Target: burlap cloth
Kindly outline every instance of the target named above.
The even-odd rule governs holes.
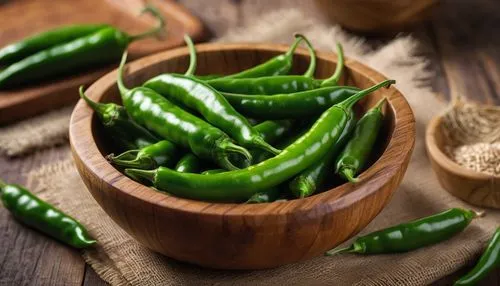
[[[92,198],[80,179],[70,158],[64,161],[45,166],[30,175],[28,185],[43,198],[55,204],[81,221],[98,241],[97,249],[83,251],[84,258],[106,282],[118,285],[158,285],[245,284],[260,285],[264,284],[311,285],[425,285],[457,270],[476,258],[480,253],[485,243],[500,220],[500,213],[489,209],[487,216],[475,221],[462,233],[443,243],[404,254],[369,256],[343,255],[332,257],[319,257],[303,262],[263,271],[216,271],[185,264],[154,253],[137,243],[108,217]],[[362,39],[351,36],[337,27],[328,27],[306,19],[299,11],[283,10],[266,16],[253,25],[230,32],[221,41],[259,41],[289,42],[293,32],[302,32],[309,37],[318,49],[333,50],[335,41],[342,41],[348,56],[355,58],[397,80],[397,86],[407,98],[415,113],[417,124],[417,139],[414,153],[404,180],[390,203],[362,233],[368,232],[398,223],[435,213],[451,207],[471,207],[442,190],[438,184],[425,152],[424,137],[426,123],[443,109],[445,104],[437,99],[423,83],[433,74],[426,70],[428,61],[417,55],[417,43],[410,37],[400,37],[374,51],[368,48]]]

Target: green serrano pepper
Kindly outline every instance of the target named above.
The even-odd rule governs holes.
[[[178,162],[175,167],[176,172],[187,173],[199,173],[202,167],[202,162],[199,158],[194,155],[190,153],[189,153],[185,155],[178,161]]]
[[[161,15],[152,7],[147,7],[143,10],[153,13],[159,22],[159,26],[149,31],[138,35],[131,36],[113,27],[107,27],[93,33],[53,47],[40,51],[25,58],[9,66],[0,72],[0,88],[26,83],[33,80],[38,80],[71,72],[83,68],[91,67],[101,64],[110,63],[118,60],[123,52],[131,42],[156,34],[163,30],[164,25],[164,21]]]
[[[357,183],[358,179],[354,177],[365,165],[373,148],[382,125],[383,114],[381,109],[386,99],[384,98],[371,109],[360,119],[355,128],[353,135],[339,156],[336,161],[336,172],[345,179],[353,183]]]
[[[359,88],[347,86],[335,86],[327,87],[294,93],[271,95],[251,95],[226,93],[222,92],[222,94],[235,109],[245,115],[253,118],[264,119],[278,119],[301,118],[321,113],[333,105],[359,92]]]
[[[458,280],[454,283],[454,286],[461,286],[476,285],[480,281],[486,277],[491,271],[500,266],[500,228],[497,228],[488,245],[475,267],[468,273],[463,277]]]
[[[123,82],[123,71],[128,53],[124,52],[119,69],[117,82],[123,103],[129,115],[138,123],[153,131],[159,135],[179,146],[189,148],[194,154],[203,159],[209,159],[213,161],[223,168],[228,169],[238,169],[228,159],[229,153],[234,153],[241,154],[249,160],[251,160],[251,156],[246,149],[233,143],[230,137],[220,130],[177,106],[156,92],[146,87],[138,87],[131,89],[126,88]]]
[[[103,24],[88,24],[86,25],[73,25],[56,28],[24,39],[22,41],[8,45],[0,49],[0,65],[9,65],[42,50],[74,40],[78,38],[83,37],[96,32],[102,29],[111,26]]]
[[[279,185],[311,165],[325,155],[332,146],[339,138],[349,119],[350,111],[355,103],[368,94],[382,87],[387,86],[396,81],[388,80],[364,90],[325,111],[308,132],[276,156],[263,162],[244,169],[211,175],[186,174],[177,172],[168,168],[161,167],[155,170],[126,169],[125,173],[135,177],[143,178],[151,182],[158,189],[180,197],[202,200],[215,201],[245,201],[258,192]]]
[[[144,169],[153,169],[162,166],[172,166],[178,158],[179,150],[174,144],[167,140],[163,140],[139,149],[129,150],[117,156],[113,154],[108,155],[107,158],[112,164],[122,167]]]
[[[273,76],[254,78],[228,79],[216,79],[205,81],[210,85],[219,91],[240,94],[270,95],[274,94],[291,93],[315,89],[321,87],[336,85],[342,73],[344,62],[343,51],[341,45],[337,43],[337,51],[339,60],[335,72],[329,79],[319,80],[313,78],[314,69],[309,68],[305,75],[301,75]],[[304,38],[311,53],[311,64],[316,57],[314,50],[309,42]]]
[[[276,201],[280,196],[282,194],[282,190],[279,185],[275,187],[272,187],[266,191],[256,193],[249,198],[249,199],[245,202],[249,204],[262,203],[267,203]]]
[[[97,241],[91,238],[84,226],[74,219],[56,208],[43,201],[23,187],[18,185],[7,184],[0,180],[0,191],[1,199],[4,205],[13,215],[17,220],[62,242],[76,248],[85,248],[93,246]]]
[[[102,103],[94,102],[85,95],[83,91],[83,86],[80,86],[79,92],[81,97],[95,112],[110,138],[117,144],[120,149],[125,150],[136,149],[146,147],[161,140],[158,138],[143,127],[134,122],[127,113],[124,107],[113,103]]]
[[[463,230],[469,225],[473,218],[481,215],[474,212],[474,211],[457,208],[453,208],[446,211],[427,217],[371,233],[362,237],[358,237],[352,245],[346,248],[334,249],[327,252],[326,255],[332,255],[340,253],[379,254],[406,252],[441,242],[450,238]]]
[[[356,124],[356,118],[354,114],[352,114],[341,135],[337,141],[322,159],[310,166],[302,172],[289,183],[289,188],[297,198],[303,198],[311,195],[324,185],[327,175],[333,166],[338,153],[348,140]]]
[[[206,170],[201,173],[203,175],[217,174],[222,173],[227,171],[228,170],[220,169],[208,169],[210,170]]]
[[[245,147],[252,147],[262,149],[274,154],[279,154],[280,150],[273,147],[265,141],[258,132],[254,130],[246,118],[238,113],[227,101],[220,93],[202,81],[192,76],[196,66],[196,53],[194,45],[189,37],[185,35],[185,39],[190,49],[191,59],[190,67],[185,75],[173,74],[163,74],[155,77],[147,81],[143,86],[152,89],[168,99],[182,104],[200,113],[209,123],[225,132],[239,143]]]

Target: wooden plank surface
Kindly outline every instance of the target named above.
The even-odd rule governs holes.
[[[429,23],[425,23],[416,28],[416,34],[422,41],[430,43],[429,57],[437,73],[434,82],[434,89],[446,98],[452,93],[460,92],[470,99],[482,102],[500,104],[500,38],[496,36],[496,27],[500,26],[500,7],[497,0],[478,0],[474,1],[456,0],[441,0],[441,5]],[[85,266],[78,253],[16,223],[4,209],[0,207],[0,285],[105,285],[89,266]],[[220,36],[231,27],[247,24],[264,12],[281,7],[289,7],[304,6],[303,1],[225,0],[201,1],[197,0],[179,0],[185,6],[202,19],[214,35]],[[12,182],[25,183],[25,174],[31,170],[38,168],[41,164],[55,161],[65,156],[68,147],[61,147],[41,152],[32,156],[14,159],[0,158],[0,177]],[[472,265],[438,281],[435,285],[449,285],[469,269]],[[500,271],[495,271],[481,285],[500,285]],[[381,41],[375,37],[374,42]]]

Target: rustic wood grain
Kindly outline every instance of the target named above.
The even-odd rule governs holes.
[[[212,268],[229,269],[258,269],[269,268],[304,260],[320,255],[354,235],[366,226],[385,206],[403,178],[415,143],[415,123],[412,111],[401,93],[395,87],[374,92],[358,105],[360,112],[365,112],[383,97],[387,97],[387,104],[384,136],[374,153],[381,154],[374,164],[360,175],[361,183],[342,185],[308,198],[260,205],[211,203],[184,199],[155,191],[128,178],[113,167],[104,157],[109,153],[104,135],[100,133],[94,112],[85,102],[80,101],[75,108],[70,123],[70,140],[76,165],[83,180],[96,200],[113,220],[138,241],[156,251],[176,259]],[[198,69],[201,74],[230,74],[258,64],[276,55],[287,51],[288,46],[267,44],[254,45],[242,44],[202,44],[197,47]],[[126,85],[137,86],[147,79],[162,73],[181,72],[188,66],[189,52],[186,47],[139,59],[127,66]],[[347,59],[342,84],[367,88],[387,78],[358,62]],[[86,95],[96,102],[117,101],[120,96],[116,88],[117,73],[113,72],[100,79],[86,90]],[[333,73],[337,57],[330,53],[319,52],[316,73],[316,78],[325,78]],[[300,49],[294,54],[294,73],[302,73],[309,62],[308,50]],[[307,223],[302,220],[307,216]]]
[[[500,25],[500,8],[497,0],[478,0],[474,1],[458,0],[440,0],[441,3],[430,23],[423,25],[422,29],[425,36],[433,39],[431,49],[434,54],[431,58],[433,68],[444,66],[444,60],[452,64],[463,72],[451,77],[447,76],[445,69],[438,69],[434,82],[434,89],[445,98],[449,98],[448,85],[450,80],[467,82],[470,87],[474,87],[477,77],[468,71],[469,63],[463,61],[461,56],[465,54],[472,62],[485,62],[484,66],[487,72],[482,74],[495,84],[496,96],[489,100],[500,103],[500,90],[498,86],[498,64],[500,60],[500,45],[494,29]],[[242,8],[254,5],[254,9],[259,9],[264,12],[275,8],[304,6],[304,1],[259,1],[256,5],[253,0],[213,0],[209,1],[189,0],[178,0],[178,2],[186,6],[192,13],[201,18],[215,36],[220,36],[231,27],[244,24],[243,19],[233,16],[232,21],[227,21],[227,17],[217,15],[218,11],[223,11],[220,15],[231,13],[244,15],[246,24],[259,17]],[[57,153],[66,155],[67,148],[62,147],[57,149],[43,152],[33,158],[29,157],[10,160],[0,157],[0,176],[8,181],[24,183],[24,174],[39,167],[40,163],[55,161],[63,157],[53,155]],[[20,285],[35,284],[30,273],[24,272],[20,269],[6,273],[5,267],[10,261],[0,260],[0,278],[0,285]],[[22,254],[22,246],[15,243],[14,235],[5,236],[1,236],[0,259],[12,251]],[[470,265],[432,284],[438,286],[450,285],[474,266],[474,262]],[[495,271],[486,278],[480,285],[485,286],[500,285],[500,271]],[[469,89],[465,95],[472,100],[488,102],[488,99],[474,89]],[[91,283],[96,280],[96,275],[88,265],[85,272],[85,277],[86,285],[100,285]],[[41,251],[37,244],[29,254],[25,253],[26,268],[28,261],[34,261]],[[0,228],[4,229],[7,225],[11,225],[11,219],[5,219],[5,215],[0,208]],[[465,23],[473,23],[471,29],[454,29]],[[447,38],[460,37],[445,48]],[[482,51],[476,53],[478,49],[475,45],[476,40],[482,44]],[[17,236],[24,236],[28,230],[21,228]],[[14,1],[4,0],[0,2],[0,10],[8,2]],[[40,235],[40,243],[49,239]],[[58,278],[54,277],[53,283],[45,283],[50,285],[55,284]],[[60,258],[52,256],[51,263]],[[280,6],[275,6],[274,2],[280,2]],[[441,37],[443,33],[448,33],[448,36]],[[82,260],[74,264],[84,264]],[[451,50],[451,55],[445,54]]]
[[[138,12],[144,6],[146,1],[140,0],[110,0],[106,1],[98,0],[77,1],[57,0],[51,1],[51,5],[58,9],[47,9],[46,2],[33,0],[11,1],[1,7],[0,25],[2,29],[0,36],[0,47],[19,40],[27,36],[61,25],[80,23],[109,23],[131,34],[135,34],[153,27],[156,22],[151,15],[138,16]],[[31,116],[37,113],[75,102],[78,98],[77,86],[89,84],[117,65],[113,64],[93,70],[80,72],[76,74],[53,80],[42,81],[10,89],[0,90],[0,124]],[[150,2],[161,10],[167,21],[167,33],[163,40],[149,38],[131,44],[129,49],[132,57],[138,57],[162,50],[182,45],[184,33],[188,33],[196,40],[203,36],[203,29],[201,23],[181,6],[171,1],[154,0]]]

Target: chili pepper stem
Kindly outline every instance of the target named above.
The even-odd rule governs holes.
[[[364,253],[365,251],[362,245],[356,242],[353,243],[353,244],[348,247],[340,248],[335,248],[326,252],[325,251],[325,256],[332,256],[337,254],[346,253]]]
[[[486,212],[484,211],[474,211],[474,215],[473,219],[476,218],[480,218],[485,216],[486,214]]]
[[[305,77],[311,77],[313,76],[316,69],[316,53],[311,43],[304,35],[297,33],[294,36],[297,38],[302,38],[304,41],[305,42],[310,54],[310,63],[308,68],[304,74]]]
[[[374,108],[374,110],[376,110],[380,112],[381,112],[381,110],[387,100],[387,98],[385,97],[383,98],[377,102]]]
[[[130,90],[124,85],[123,80],[123,75],[125,64],[127,60],[127,55],[128,55],[127,51],[124,51],[123,55],[122,53],[122,56],[118,70],[118,75],[117,82],[119,90],[121,94],[125,94]]]
[[[100,114],[105,113],[107,110],[107,108],[105,104],[100,103],[93,101],[85,95],[84,91],[84,87],[82,84],[79,88],[79,93],[81,98],[95,111]]]
[[[197,65],[197,61],[196,50],[192,40],[188,34],[184,34],[184,39],[188,47],[190,55],[190,63],[188,69],[185,73],[186,76],[192,76],[195,72]]]
[[[262,137],[254,137],[254,139],[252,141],[253,144],[257,147],[264,150],[269,152],[275,155],[278,155],[282,150],[276,148],[267,143]]]
[[[341,77],[344,66],[344,57],[343,48],[341,44],[337,42],[336,47],[338,60],[335,71],[331,77],[326,79],[322,81],[321,86],[322,87],[328,86],[337,85],[340,78]]]
[[[345,178],[345,179],[354,184],[359,182],[359,179],[356,177],[354,177],[354,172],[352,169],[348,168],[342,168],[339,172],[339,174]]]
[[[304,38],[302,37],[295,37],[295,39],[294,41],[286,53],[285,52],[285,57],[288,57],[292,55],[295,51],[302,40],[304,40]]]
[[[157,34],[164,30],[165,24],[165,20],[163,16],[161,14],[155,7],[148,5],[143,9],[141,11],[141,15],[147,12],[148,13],[152,14],[156,19],[158,21],[158,25],[154,28],[150,30],[136,35],[130,36],[130,42],[134,41]]]
[[[131,160],[124,160],[118,159],[115,157],[109,157],[108,160],[114,164],[118,165],[122,167],[141,169],[145,169],[156,168],[157,166],[156,162],[148,156],[144,157],[142,157]]]
[[[131,169],[125,169],[125,174],[130,177],[135,179],[142,178],[140,179],[145,179],[151,182],[152,183],[154,183],[156,175],[156,170],[151,170]]]
[[[386,80],[382,82],[366,89],[362,90],[356,94],[350,97],[338,104],[336,106],[345,110],[350,110],[354,104],[368,94],[379,89],[383,87],[387,87],[388,88],[391,84],[395,84],[397,82],[394,80]]]
[[[252,161],[252,155],[246,149],[231,142],[232,141],[224,140],[220,145],[221,149],[225,151],[237,153],[243,155],[247,160]]]
[[[303,198],[307,197],[311,194],[311,190],[315,190],[316,188],[314,181],[310,180],[310,178],[308,177],[299,176],[294,180],[298,180],[297,184],[293,184],[294,187],[290,190],[294,193],[295,196],[299,198]]]
[[[139,152],[139,150],[129,150],[115,157],[113,153],[109,154],[106,158],[109,160],[126,160],[126,158],[130,158],[130,156],[136,157]]]

